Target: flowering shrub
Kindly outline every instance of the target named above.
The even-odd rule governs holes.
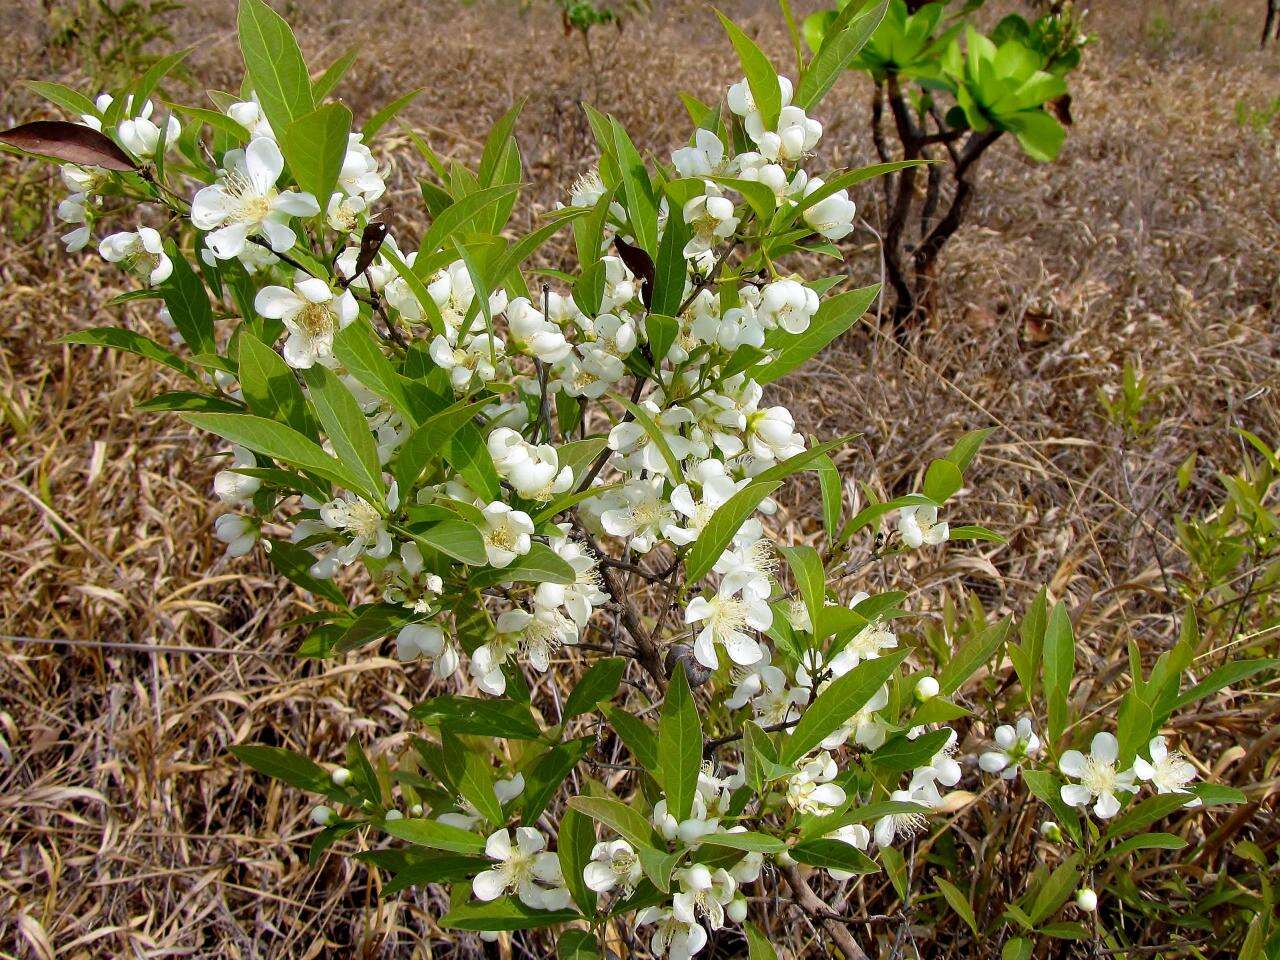
[[[121,300],[162,299],[172,344],[116,327],[74,333],[69,342],[123,349],[162,363],[188,382],[141,405],[172,412],[229,444],[213,492],[227,508],[214,527],[232,558],[261,550],[278,572],[320,601],[298,655],[332,659],[394,637],[396,654],[435,694],[411,710],[421,729],[405,753],[369,758],[354,738],[344,757],[315,759],[272,745],[234,747],[244,763],[317,796],[313,858],[356,831],[401,842],[359,856],[391,875],[384,891],[444,883],[453,904],[439,925],[486,936],[551,927],[561,956],[591,957],[637,930],[654,954],[688,959],[728,928],[742,930],[754,958],[775,953],[751,919],[750,889],[774,896],[781,880],[846,958],[865,957],[862,934],[834,906],[882,870],[906,906],[921,883],[925,858],[961,809],[1028,792],[1050,810],[1035,864],[1009,902],[978,917],[955,844],[932,884],[966,925],[1004,943],[1004,956],[1029,958],[1037,938],[1097,936],[1106,905],[1090,879],[1101,865],[1186,842],[1148,827],[1189,807],[1199,816],[1242,795],[1207,783],[1161,731],[1173,712],[1273,661],[1229,663],[1183,691],[1195,648],[1186,640],[1145,672],[1138,657],[1117,709],[1088,710],[1072,687],[1078,661],[1069,610],[1040,592],[1011,639],[1011,620],[971,622],[914,646],[899,629],[911,617],[906,590],[858,591],[902,554],[999,536],[977,525],[950,525],[966,471],[990,430],[967,434],[923,471],[921,490],[887,502],[851,501],[831,455],[850,438],[808,439],[765,391],[857,322],[879,291],[793,274],[854,229],[849,187],[915,160],[813,177],[804,169],[823,133],[812,112],[875,27],[875,3],[832,33],[794,81],[780,75],[745,33],[723,21],[745,73],[718,105],[688,101],[696,130],[665,164],[647,164],[617,120],[588,110],[601,157],[530,234],[509,236],[522,171],[513,111],[496,123],[474,170],[417,145],[438,178],[422,187],[431,222],[415,245],[394,238],[375,216],[385,188],[370,141],[406,101],[398,101],[354,131],[350,111],[327,98],[343,68],[311,78],[288,26],[260,0],[241,0],[240,39],[252,95],[162,117],[150,97],[178,56],[96,101],[53,83],[39,88],[79,122],[40,121],[3,133],[5,144],[62,162],[67,249],[97,248],[142,284]],[[778,543],[775,494],[791,476],[816,471],[824,526],[819,545]],[[559,231],[572,230],[578,262],[531,286],[526,261]],[[1000,676],[1024,707],[1018,716],[992,716]]]

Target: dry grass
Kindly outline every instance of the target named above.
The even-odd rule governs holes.
[[[225,751],[237,741],[285,742],[325,760],[354,732],[374,751],[396,749],[427,675],[367,654],[329,665],[293,661],[294,632],[280,629],[302,603],[258,562],[227,564],[211,535],[209,446],[170,419],[130,412],[166,378],[138,360],[56,345],[60,334],[113,321],[116,274],[63,256],[48,222],[0,236],[0,511],[0,652],[4,653],[0,709],[0,948],[21,957],[433,957],[479,954],[471,936],[449,947],[431,921],[443,906],[424,891],[379,904],[372,874],[342,857],[306,866],[307,798],[246,773]],[[1175,607],[1158,594],[1159,564],[1183,569],[1169,518],[1203,508],[1216,470],[1235,470],[1240,452],[1231,425],[1280,438],[1277,410],[1280,158],[1275,141],[1236,126],[1233,104],[1276,87],[1274,56],[1253,53],[1253,3],[1113,4],[1096,15],[1103,42],[1091,52],[1075,103],[1077,123],[1056,166],[1032,166],[1004,144],[989,159],[970,225],[946,252],[938,326],[907,351],[863,328],[780,388],[807,432],[863,432],[845,461],[852,474],[885,491],[900,489],[965,428],[1000,425],[958,510],[1009,535],[1008,545],[949,551],[941,565],[918,565],[913,607],[937,610],[942,592],[978,594],[991,611],[1019,611],[1040,583],[1077,609],[1090,663],[1102,674],[1122,664],[1128,638],[1157,653],[1176,630]],[[733,75],[731,55],[705,7],[674,0],[597,44],[595,73],[546,12],[519,18],[507,4],[487,0],[471,5],[291,2],[307,53],[317,63],[361,42],[361,64],[339,90],[360,116],[415,85],[427,92],[406,116],[443,152],[474,157],[486,126],[520,94],[532,97],[519,133],[538,208],[592,158],[575,102],[584,97],[621,117],[644,149],[668,150],[664,125],[679,89],[710,96]],[[14,82],[22,77],[77,79],[75,64],[48,46],[42,6],[22,0],[3,10],[3,125],[30,118],[37,106]],[[1161,385],[1161,425],[1121,470],[1121,456],[1093,395],[1132,357]],[[229,1],[201,4],[178,29],[201,87],[239,85]],[[848,77],[827,105],[827,160],[841,165],[868,161],[863,85]],[[1268,725],[1245,700],[1236,711],[1215,703],[1181,730],[1202,761]],[[41,174],[6,160],[0,201],[11,226],[25,204],[44,203]],[[767,4],[733,4],[781,59],[785,44]],[[810,491],[797,484],[786,513],[795,534],[814,530]],[[861,280],[877,275],[875,247],[866,231],[850,249],[850,270]],[[414,164],[401,149],[394,204],[412,209]],[[1198,478],[1185,495],[1173,491],[1173,470],[1194,451]],[[156,646],[158,652],[27,643],[30,638]],[[163,338],[152,310],[126,309],[132,328]],[[874,223],[878,193],[869,188],[858,199]],[[1135,510],[1155,526],[1154,538],[1139,536]],[[1251,779],[1274,776],[1266,756]],[[1250,829],[1265,830],[1266,802]]]

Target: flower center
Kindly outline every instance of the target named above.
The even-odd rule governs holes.
[[[1114,763],[1100,760],[1091,756],[1086,758],[1084,769],[1080,779],[1082,784],[1096,796],[1114,792],[1117,782],[1117,776]]]
[[[746,608],[744,603],[736,598],[725,598],[717,596],[710,601],[711,607],[711,613],[710,620],[715,633],[722,635],[738,632],[746,625]]]
[[[381,517],[375,507],[364,501],[353,502],[348,507],[344,527],[346,531],[360,537],[370,538],[376,535],[381,525]]]
[[[509,525],[503,522],[491,529],[486,538],[488,543],[495,548],[510,551],[515,547],[515,537]]]
[[[257,189],[247,177],[237,172],[228,175],[224,183],[224,189],[234,200],[230,219],[236,222],[259,223],[271,212],[271,195],[258,193]]]
[[[302,330],[312,337],[328,336],[333,330],[333,313],[326,305],[311,302],[307,302],[298,313],[295,321]]]

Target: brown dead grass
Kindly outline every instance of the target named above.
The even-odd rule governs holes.
[[[424,891],[379,904],[372,873],[341,857],[306,866],[307,798],[249,774],[225,753],[237,741],[285,742],[324,760],[355,732],[374,752],[396,747],[427,677],[368,654],[328,665],[293,661],[294,632],[278,629],[302,604],[258,562],[227,564],[211,535],[210,446],[170,419],[130,411],[167,379],[137,360],[56,345],[58,335],[119,319],[104,303],[119,290],[117,274],[61,254],[49,219],[38,230],[0,235],[0,371],[4,385],[0,448],[0,672],[0,947],[22,957],[478,957],[470,935],[448,945],[432,921],[444,905]],[[1041,583],[1080,612],[1090,664],[1105,672],[1121,662],[1128,638],[1157,653],[1177,628],[1171,604],[1144,591],[1159,584],[1158,561],[1180,568],[1169,516],[1203,508],[1216,470],[1233,471],[1241,453],[1229,426],[1280,438],[1276,283],[1280,263],[1277,141],[1237,127],[1233,104],[1277,90],[1274,56],[1253,53],[1253,4],[1116,4],[1096,12],[1103,43],[1091,51],[1075,103],[1076,123],[1059,164],[1037,167],[1003,144],[987,163],[971,223],[947,251],[936,327],[906,351],[865,327],[780,388],[808,432],[864,434],[842,463],[881,492],[902,489],[965,428],[999,425],[957,513],[1007,533],[1007,546],[949,550],[940,564],[917,563],[913,607],[937,610],[942,593],[976,593],[991,611],[1018,611]],[[621,117],[642,147],[665,153],[676,90],[712,97],[736,68],[707,8],[660,0],[652,17],[596,42],[594,72],[545,10],[521,18],[498,0],[459,5],[324,2],[288,4],[313,63],[361,43],[361,63],[339,90],[360,116],[415,85],[427,92],[405,116],[443,152],[474,158],[487,125],[519,95],[532,98],[518,132],[538,209],[593,158],[576,104],[582,97]],[[80,79],[66,54],[48,49],[42,6],[23,0],[4,9],[3,124],[31,118],[38,107],[14,82],[21,77]],[[1161,426],[1128,460],[1129,480],[1094,396],[1133,358],[1161,385]],[[201,85],[239,85],[229,1],[195,5],[179,32]],[[868,161],[863,86],[847,77],[824,110],[826,159],[839,166]],[[1191,750],[1209,763],[1229,740],[1258,734],[1266,716],[1242,709],[1186,723]],[[8,224],[47,175],[6,160],[1,196]],[[395,152],[402,233],[416,233],[414,159]],[[783,62],[785,41],[767,4],[733,4]],[[878,276],[874,237],[864,230],[849,247],[851,273],[862,281]],[[813,531],[812,491],[797,483],[785,514],[795,534]],[[1172,472],[1194,451],[1200,458],[1194,485],[1178,497]],[[123,311],[133,329],[164,337],[146,306]],[[70,646],[70,642],[155,645],[157,652]],[[858,201],[875,224],[878,192],[867,188]],[[1137,534],[1135,510],[1155,526],[1155,541]],[[1172,24],[1172,39],[1151,26],[1156,15]]]

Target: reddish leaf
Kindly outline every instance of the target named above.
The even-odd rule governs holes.
[[[87,126],[63,121],[37,121],[18,126],[0,133],[0,141],[29,153],[37,154],[84,166],[93,166],[115,171],[127,172],[137,169],[132,159],[107,136]]]
[[[341,284],[344,288],[357,278],[364,274],[378,253],[386,237],[388,229],[384,223],[377,221],[372,221],[366,225],[362,233],[358,257],[351,277],[345,279]]]
[[[647,310],[652,306],[653,289],[655,278],[655,266],[651,257],[644,249],[629,243],[619,237],[615,237],[614,244],[622,261],[635,276],[643,281],[643,287],[641,293],[642,301]]]

